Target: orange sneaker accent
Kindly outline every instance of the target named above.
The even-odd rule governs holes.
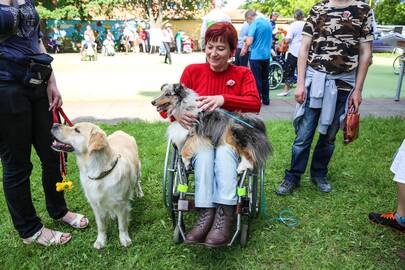
[[[389,212],[380,216],[383,218],[394,220],[396,219],[393,212]]]

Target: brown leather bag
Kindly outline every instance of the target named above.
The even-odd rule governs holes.
[[[360,119],[360,115],[358,112],[354,112],[349,110],[349,111],[346,116],[344,126],[344,144],[348,144],[358,138],[359,133]]]

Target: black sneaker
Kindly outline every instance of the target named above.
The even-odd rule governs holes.
[[[292,181],[284,179],[282,183],[279,186],[276,192],[279,195],[286,195],[292,193],[295,188],[299,187],[299,183],[296,183]]]
[[[385,214],[373,213],[369,213],[369,219],[373,222],[382,225],[389,226],[402,232],[405,232],[405,226],[401,226],[401,225],[397,220],[395,217],[395,214],[391,212],[389,212]]]
[[[325,178],[311,178],[311,180],[318,188],[321,192],[323,192],[327,193],[331,191],[332,189],[332,188],[331,184],[327,182]]]

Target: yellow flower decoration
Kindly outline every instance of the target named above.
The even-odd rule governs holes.
[[[66,190],[66,189],[71,190],[73,186],[73,185],[72,181],[67,180],[66,175],[62,174],[62,181],[56,183],[56,191],[59,192]]]

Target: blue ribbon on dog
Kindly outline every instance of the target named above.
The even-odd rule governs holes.
[[[216,110],[222,113],[235,120],[241,124],[246,126],[250,128],[255,128],[255,127],[243,120],[231,113],[230,112],[220,108],[217,108]]]

